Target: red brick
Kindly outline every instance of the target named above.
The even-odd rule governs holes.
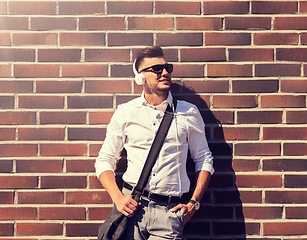
[[[152,14],[153,12],[153,4],[152,2],[148,2],[128,1],[130,2],[122,1],[107,1],[107,13],[110,14]]]
[[[81,17],[79,20],[79,30],[124,30],[125,28],[125,18],[123,17]]]
[[[101,148],[101,144],[90,144],[89,147],[89,155],[93,157],[97,157]]]
[[[300,8],[300,13],[307,13],[307,2],[305,1],[301,1],[303,2],[299,2]]]
[[[172,77],[204,77],[204,64],[191,64],[187,63],[189,64],[174,64],[174,72],[172,73]]]
[[[245,127],[247,128],[239,127],[223,127],[222,129],[220,128],[215,128],[214,131],[214,139],[219,140],[224,140],[222,139],[229,140],[258,140],[259,138],[259,132],[260,132],[259,128]]]
[[[41,176],[41,188],[46,189],[46,188],[49,189],[68,188],[86,188],[86,176]]]
[[[91,172],[95,172],[95,170],[94,166],[95,160],[67,160],[66,163],[66,171],[69,172],[87,172],[85,173]]]
[[[59,2],[59,14],[68,15],[72,15],[91,14],[104,14],[105,10],[105,5],[104,1],[94,2],[90,2],[83,1],[79,2]]]
[[[18,128],[18,140],[64,140],[65,130],[64,128],[39,128],[35,127],[37,128]]]
[[[213,62],[220,61],[226,61],[226,50],[223,48],[194,48],[192,49],[181,49],[180,52],[181,61],[184,62],[194,62],[192,61],[199,62],[204,62],[215,61]]]
[[[38,152],[37,145],[35,144],[0,144],[0,147],[1,157],[24,157],[37,156],[37,150]]]
[[[297,93],[307,93],[307,80],[303,80],[304,79],[300,80],[281,80],[281,90],[282,92]]]
[[[276,191],[266,191],[265,194],[265,203],[282,203],[287,204],[285,203],[292,204],[305,204],[307,200],[307,196],[306,191],[278,191],[274,190]]]
[[[287,188],[306,188],[307,186],[306,176],[302,175],[286,175],[284,181],[284,187]]]
[[[39,219],[42,220],[86,220],[86,213],[85,208],[79,207],[40,207],[39,210]]]
[[[38,61],[41,62],[79,62],[81,58],[81,49],[39,49],[38,52]]]
[[[305,143],[285,143],[284,146],[284,155],[287,156],[306,156],[307,154],[307,144]]]
[[[0,204],[13,204],[14,202],[14,192],[10,191],[12,192],[4,191],[6,192],[0,192]]]
[[[254,207],[243,207],[243,211],[244,219],[280,219],[282,218],[283,208],[281,207],[256,207],[252,206]]]
[[[258,171],[260,165],[260,161],[259,160],[255,160],[247,159],[249,160],[239,159],[233,159],[232,162],[232,167],[235,172],[245,172]]]
[[[279,156],[281,151],[281,147],[279,143],[239,143],[235,145],[235,148],[234,155],[239,156]]]
[[[201,6],[199,2],[183,2],[185,1],[177,2],[158,1],[156,2],[155,3],[155,13],[158,14],[162,13],[177,14],[185,14],[192,15],[194,14],[199,15],[201,12]]]
[[[244,61],[273,61],[274,59],[274,50],[272,49],[262,49],[258,48],[256,49],[229,49],[229,61],[237,61],[235,62]]]
[[[120,93],[130,93],[131,91],[131,81],[121,80],[114,80],[110,81],[97,80],[93,81],[86,81],[85,84],[85,92],[88,93],[115,93],[113,92]]]
[[[57,43],[57,34],[55,33],[13,33],[12,36],[12,43],[17,46],[20,45],[56,45]]]
[[[90,176],[89,179],[89,188],[92,189],[103,189],[103,187],[100,182],[96,176]],[[116,171],[120,171],[124,172],[125,170],[116,169],[118,170]],[[123,165],[125,165],[124,163]]]
[[[66,195],[66,202],[69,204],[110,204],[113,202],[112,201],[110,197],[106,191],[80,191],[76,192],[67,192]]]
[[[229,90],[229,82],[227,81],[208,80],[206,81],[192,81],[186,80],[188,81],[182,81],[186,88],[195,90],[195,92],[200,93],[227,93]]]
[[[29,192],[18,192],[18,204],[63,204],[64,200],[64,193],[62,192],[53,192],[55,191],[49,192],[45,192],[47,191],[41,192],[36,191],[33,191]]]
[[[177,30],[221,30],[222,28],[222,18],[216,18],[196,17],[178,17],[180,18],[176,18],[176,26]]]
[[[60,38],[60,45],[65,46],[105,46],[105,33],[61,33],[59,34]]]
[[[250,64],[239,65],[237,64],[208,64],[207,67],[207,76],[210,77],[251,77],[252,75],[252,65]]]
[[[59,65],[57,64],[15,64],[14,67],[14,76],[17,77],[24,77],[22,78],[29,77],[39,78],[54,77],[59,77]]]
[[[10,46],[11,44],[10,33],[0,33],[0,45],[3,46]],[[1,2],[0,4],[1,5]],[[0,7],[1,9],[1,6]]]
[[[34,31],[39,31],[58,30],[75,30],[76,28],[76,22],[75,18],[71,17],[32,17],[31,20],[31,30]]]
[[[268,30],[271,29],[271,18],[269,17],[225,17],[225,28],[228,29],[236,29],[240,30],[251,29],[264,29]]]
[[[297,45],[298,43],[298,34],[296,33],[254,33],[254,44],[257,45]]]
[[[89,112],[89,124],[107,124],[110,122],[112,115],[113,117],[114,112],[112,111],[110,112]]]
[[[0,2],[0,14],[4,14],[3,15],[7,14],[7,2]]]
[[[61,160],[17,160],[16,163],[16,172],[19,173],[30,172],[28,173],[37,172],[49,172],[47,173],[54,172],[62,172],[63,170],[63,161]]]
[[[304,71],[303,69],[304,73],[304,76],[307,76],[307,64],[304,64]]]
[[[82,82],[80,81],[56,81],[58,80],[52,81],[38,81],[40,80],[36,81],[36,93],[81,93],[82,89]]]
[[[71,237],[79,237],[79,238],[83,236],[86,237],[97,237],[97,235],[98,229],[101,224],[102,223],[67,223],[66,226],[66,236]]]
[[[162,17],[128,17],[128,29],[131,30],[174,30],[174,23],[173,18],[169,17],[165,17],[161,18]]]
[[[13,161],[11,160],[3,160],[1,161],[0,162],[0,173],[11,173],[13,168]],[[1,129],[0,132],[1,134]],[[1,192],[0,195],[1,197]]]
[[[5,64],[1,65],[0,66],[0,77],[11,77],[11,66],[12,65],[8,64],[3,65]]]
[[[80,109],[87,108],[85,109],[92,108],[113,108],[113,97],[111,96],[69,96],[67,100],[68,105],[67,107],[71,109]]]
[[[249,12],[249,2],[243,1],[236,2],[226,1],[205,1],[203,4],[204,14],[212,15],[215,14],[248,14]]]
[[[106,133],[106,129],[104,128],[100,128],[68,128],[68,140],[71,141],[103,141],[105,137]]]
[[[84,64],[70,64],[68,65],[62,65],[62,77],[107,77],[108,75],[108,69],[107,65],[100,65],[94,64],[96,65]]]
[[[305,219],[306,213],[307,215],[307,208],[305,207],[287,207],[285,208],[286,214],[286,218],[289,219]]]
[[[27,15],[39,15],[56,14],[56,2],[48,2],[30,1],[20,1],[16,2],[9,2],[9,10],[10,14]]]
[[[216,108],[250,108],[257,107],[258,104],[256,96],[240,96],[220,95],[217,95],[213,96],[213,107]]]
[[[247,45],[251,45],[251,34],[249,33],[228,33],[212,32],[208,32],[210,33],[205,33],[205,45],[223,45],[230,46]]]
[[[156,41],[158,45],[165,46],[175,46],[173,45],[182,46],[202,46],[203,44],[203,35],[200,33],[157,33],[156,36]]]
[[[286,122],[292,124],[290,123],[299,124],[303,124],[307,123],[307,111],[286,111]]]
[[[301,44],[305,44],[306,46],[307,42],[307,33],[302,33],[300,34],[301,40]]]
[[[252,4],[252,13],[255,14],[293,14],[297,13],[298,9],[298,5],[297,2],[293,1],[275,1],[277,2],[271,1],[253,1]]]
[[[241,187],[258,187],[262,188],[281,187],[282,185],[282,180],[281,175],[236,175],[236,186]]]
[[[35,50],[33,49],[0,49],[0,61],[4,61],[21,62],[34,62],[35,60]]]
[[[17,236],[31,236],[35,235],[44,236],[59,236],[63,234],[63,227],[61,223],[17,223],[16,228],[17,232]]]
[[[14,236],[14,223],[0,223],[0,235],[3,236]]]
[[[32,124],[36,124],[36,113],[34,112],[0,112],[0,124],[11,125],[16,125],[27,124],[25,125]]]
[[[17,81],[10,80],[6,81],[0,81],[0,92],[3,93],[32,93],[33,91],[33,81]]]
[[[86,154],[86,144],[81,144],[63,143],[59,143],[57,144],[40,144],[40,152],[41,156],[85,156]]]
[[[109,33],[108,36],[108,46],[124,46],[143,45],[152,46],[153,44],[153,34],[151,33]]]
[[[40,124],[85,124],[86,122],[86,114],[87,113],[78,111],[79,112],[68,112],[64,111],[66,112],[40,112]]]
[[[303,222],[267,222],[263,223],[263,235],[266,236],[271,236],[283,235],[281,236],[288,235],[306,235],[307,233],[307,223]]]
[[[88,210],[89,220],[105,220],[111,211],[113,209],[110,207],[103,207],[97,208],[99,207],[95,208],[91,207]]]
[[[64,107],[64,97],[60,96],[19,96],[19,108],[27,108],[34,109],[32,108],[46,109],[44,108],[53,109],[63,109]]]
[[[307,128],[301,127],[264,127],[263,130],[263,139],[266,140],[303,140],[307,139]]]
[[[36,208],[24,207],[17,207],[19,208],[13,207],[7,207],[5,208],[0,208],[0,220],[36,220],[37,218],[37,210]]]
[[[38,187],[38,177],[34,176],[0,176],[0,188],[5,189],[34,189]]]
[[[13,16],[8,17],[4,16],[5,17],[0,17],[0,30],[28,30],[28,18],[26,17],[11,17]]]
[[[13,109],[14,107],[14,96],[0,96],[0,109]]]
[[[129,65],[116,64],[111,66],[111,77],[124,77],[126,78],[134,76],[133,69],[132,71],[132,67],[133,66]]]
[[[261,96],[261,107],[266,108],[284,108],[286,107],[291,108],[295,108],[299,107],[301,108],[306,107],[306,96],[302,95],[298,96],[284,95],[268,95],[266,96]]]
[[[90,62],[114,62],[112,61],[118,62],[116,61],[125,62],[129,62],[130,58],[130,53],[129,49],[85,49],[85,61]]]
[[[258,77],[269,77],[288,76],[300,76],[300,68],[301,68],[300,64],[256,64],[255,67],[255,76]]]
[[[307,17],[276,17],[274,21],[274,29],[279,30],[306,30],[307,28]]]
[[[264,160],[263,161],[263,171],[296,171],[298,172],[307,170],[307,163],[305,160],[297,159],[266,159]]]
[[[276,60],[287,61],[297,61],[306,62],[307,60],[307,49],[305,48],[295,48],[283,49],[277,48],[276,51]]]
[[[279,87],[279,83],[278,80],[236,80],[232,81],[232,92],[235,93],[261,93],[265,92],[269,93],[274,92],[278,92]]]

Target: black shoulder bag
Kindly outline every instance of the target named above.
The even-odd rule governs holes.
[[[148,155],[140,177],[138,183],[134,188],[131,194],[132,198],[139,203],[143,190],[146,185],[153,166],[161,149],[174,115],[172,108],[168,105],[165,111],[164,116],[158,130]],[[114,206],[104,223],[99,227],[98,240],[119,240],[124,239],[124,234],[128,217],[127,217],[118,211],[116,206]],[[174,108],[176,108],[177,101],[174,98]]]

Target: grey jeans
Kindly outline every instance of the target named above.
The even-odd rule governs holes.
[[[156,202],[143,197],[141,200],[141,204],[138,209],[135,213],[128,221],[126,233],[126,240],[149,240],[172,239],[181,240],[182,238],[184,218],[181,210],[174,213],[168,211],[177,204],[171,204]],[[131,191],[124,188],[122,192],[126,195],[130,195]]]

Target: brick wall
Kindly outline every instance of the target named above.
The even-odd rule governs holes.
[[[307,1],[130,1],[65,1],[61,0],[37,1],[0,1],[0,239],[95,239],[98,228],[112,207],[110,199],[95,177],[93,164],[104,139],[107,125],[117,105],[140,95],[141,88],[133,83],[132,63],[137,50],[157,43],[163,47],[168,61],[174,64],[174,94],[196,104],[201,111],[207,126],[207,137],[214,155],[216,172],[202,201],[202,208],[185,227],[185,240],[206,239],[273,239],[277,240],[306,238],[307,234],[307,157],[307,117],[306,104],[307,82]]]

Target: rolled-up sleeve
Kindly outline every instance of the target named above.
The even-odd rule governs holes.
[[[212,175],[214,172],[213,163],[213,159],[212,154],[209,148],[205,133],[205,126],[202,118],[197,108],[196,107],[191,109],[191,113],[188,118],[189,123],[188,132],[189,133],[188,138],[189,149],[193,160],[195,164],[195,172],[202,170],[208,171]]]
[[[120,156],[120,154],[123,148],[123,134],[120,114],[118,109],[117,109],[112,117],[110,122],[107,128],[106,138],[105,139],[95,163],[96,176],[99,178],[100,174],[104,172],[109,170],[114,171],[114,168],[116,163]]]

